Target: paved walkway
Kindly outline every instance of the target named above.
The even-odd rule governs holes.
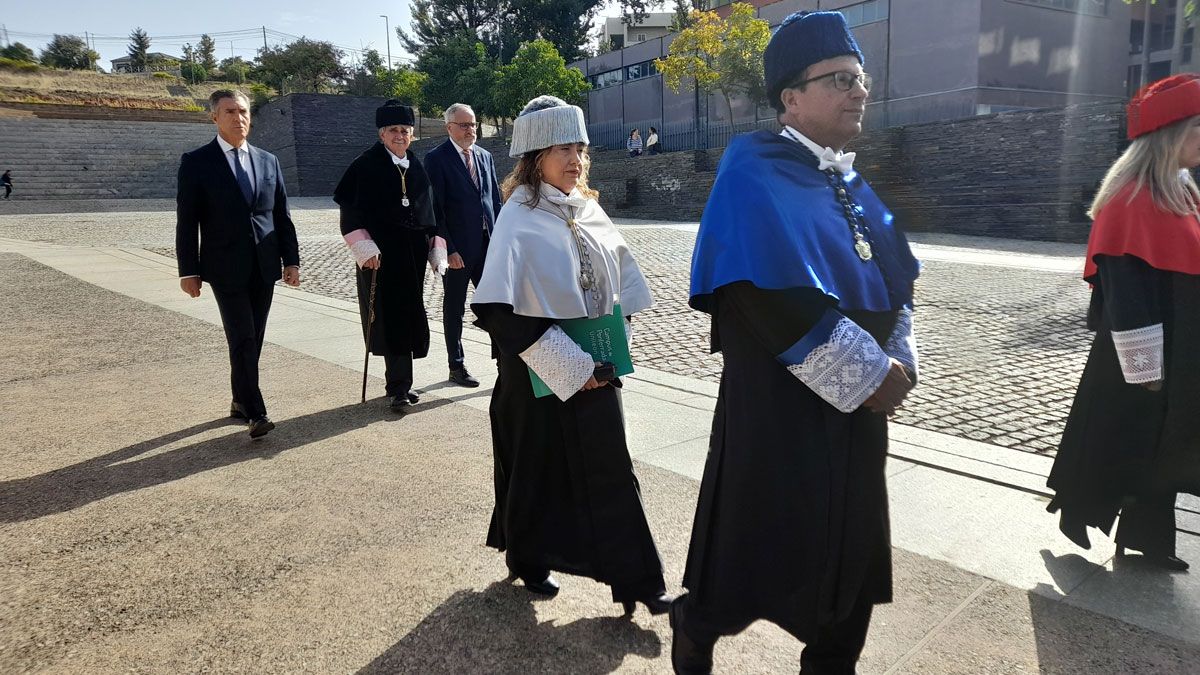
[[[367,405],[357,404],[362,361],[357,311],[349,302],[282,286],[276,293],[263,368],[266,398],[280,429],[256,444],[218,417],[227,402],[223,342],[211,293],[193,301],[178,291],[173,261],[143,249],[0,240],[0,436],[7,440],[0,452],[0,671],[479,672],[667,672],[670,635],[665,620],[639,613],[632,624],[622,620],[600,585],[569,577],[556,601],[531,603],[521,590],[505,584],[502,558],[481,546],[491,500],[486,408],[493,375],[482,335],[468,330],[466,349],[484,386],[476,391],[448,387],[438,335],[430,358],[417,362],[416,383],[425,396],[415,412],[398,418],[387,411],[378,377]],[[1109,541],[1081,553],[1058,534],[1042,493],[1050,458],[897,424],[889,466],[896,561],[896,603],[878,610],[862,666],[864,672],[1196,672],[1200,661],[1200,575],[1166,575],[1112,559]],[[712,382],[643,367],[627,383],[625,402],[631,447],[671,584],[680,580],[716,388]],[[718,672],[795,672],[799,646],[767,624],[718,646]],[[1005,242],[942,241],[921,250],[925,260],[1020,267]],[[1180,556],[1200,563],[1200,538],[1182,534]],[[1032,264],[1068,266],[1059,255]]]

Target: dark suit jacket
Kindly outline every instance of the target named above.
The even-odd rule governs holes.
[[[480,189],[475,187],[458,148],[450,138],[425,154],[424,165],[433,189],[439,236],[447,240],[447,252],[461,255],[466,266],[473,270],[483,263],[484,251],[482,231],[485,222],[490,233],[501,206],[500,190],[492,157],[488,151],[476,145],[472,147],[473,161],[480,180]]]
[[[277,159],[273,154],[248,145],[253,171],[251,178],[255,185],[254,204],[247,204],[218,142],[215,138],[211,143],[182,155],[178,176],[177,201],[176,251],[180,277],[197,275],[214,287],[235,289],[245,287],[255,269],[255,256],[263,280],[271,284],[282,277],[282,266],[299,265],[298,240],[288,208],[282,173]]]

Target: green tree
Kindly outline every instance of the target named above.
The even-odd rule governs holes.
[[[185,62],[180,65],[180,76],[193,84],[206,81],[208,78],[208,71],[201,65],[194,62]]]
[[[416,69],[429,77],[421,88],[425,103],[437,112],[456,102],[473,104],[477,97],[486,95],[486,91],[472,90],[472,84],[463,75],[468,72],[479,72],[474,69],[492,62],[488,56],[484,44],[473,34],[462,33],[438,45],[430,45],[418,59]]]
[[[401,66],[390,70],[382,68],[376,71],[376,95],[397,99],[406,105],[420,107],[424,104],[423,93],[423,88],[429,76],[408,66]]]
[[[337,84],[347,75],[341,61],[344,54],[329,42],[311,40],[303,37],[283,47],[266,48],[259,50],[259,66],[255,74],[257,79],[283,93],[294,92],[336,92]]]
[[[49,44],[43,49],[40,59],[43,65],[55,68],[83,70],[94,70],[101,55],[89,48],[84,40],[76,36],[55,34]]]
[[[732,100],[735,95],[742,94],[757,104],[765,101],[765,85],[763,79],[763,54],[770,39],[769,22],[755,18],[753,6],[741,2],[732,4],[728,19],[722,19],[714,12],[691,11],[692,25],[681,32],[670,45],[667,57],[655,60],[656,67],[663,76],[665,84],[674,92],[696,88],[707,94],[716,91],[721,93],[727,104],[731,124],[733,120]]]
[[[508,13],[508,0],[412,0],[411,9],[412,19],[411,34],[402,27],[395,28],[398,38],[408,51],[420,57],[430,48],[444,47],[461,35],[468,34],[486,43],[493,48],[497,45],[502,26]]]
[[[19,42],[15,42],[1,49],[0,50],[0,58],[6,58],[18,61],[36,62],[37,58],[33,50],[27,46]]]
[[[208,71],[212,71],[217,68],[216,51],[216,44],[213,38],[206,34],[202,34],[196,49],[196,56],[195,60]]]
[[[183,45],[182,49],[183,57],[183,61],[186,62],[194,63],[198,62],[196,48],[189,43]]]
[[[567,67],[565,61],[551,42],[543,39],[538,39],[522,45],[510,63],[501,68],[499,77],[494,86],[494,102],[496,110],[502,117],[514,118],[529,100],[540,95],[553,95],[572,103],[580,103],[590,86],[578,70]]]
[[[513,47],[538,39],[544,39],[556,46],[565,61],[572,62],[586,56],[585,50],[593,20],[603,4],[594,0],[557,0],[550,2],[543,0],[510,0],[511,24],[514,28],[515,42],[510,42]],[[511,55],[501,53],[506,61]]]
[[[139,72],[144,71],[149,64],[148,53],[151,41],[147,33],[138,26],[130,35],[130,43],[128,47],[128,54],[131,60],[130,65],[134,72]]]

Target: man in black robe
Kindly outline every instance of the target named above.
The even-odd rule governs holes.
[[[384,357],[386,390],[395,411],[418,402],[418,395],[412,391],[414,358],[422,358],[428,354],[430,335],[423,299],[424,274],[431,237],[436,227],[430,182],[418,158],[408,149],[413,137],[414,112],[412,108],[391,99],[375,112],[380,140],[351,163],[335,189],[334,200],[340,207],[340,229],[357,263],[357,286],[364,332],[370,352]],[[374,281],[374,299],[371,292]]]
[[[862,56],[840,12],[802,12],[788,17],[769,43],[764,58],[769,97],[785,127],[781,135],[762,131],[735,139],[727,149],[702,220],[692,264],[691,305],[712,315],[712,348],[723,352],[724,367],[683,584],[689,590],[672,605],[672,664],[679,673],[710,673],[714,643],[720,636],[736,634],[758,619],[770,620],[805,642],[801,673],[852,673],[864,645],[873,605],[891,600],[891,558],[885,473],[888,419],[916,381],[917,362],[911,322],[912,292],[918,266],[892,216],[852,167],[854,155],[841,149],[859,132],[871,79],[862,70]]]

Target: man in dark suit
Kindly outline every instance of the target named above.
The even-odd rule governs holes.
[[[210,143],[183,155],[178,173],[176,247],[181,289],[193,298],[200,296],[203,281],[209,282],[218,305],[229,348],[233,397],[230,416],[247,421],[251,438],[259,438],[273,429],[259,387],[258,364],[275,282],[281,278],[292,287],[300,284],[298,241],[290,216],[281,168],[275,156],[246,143],[251,121],[250,104],[245,94],[232,90],[217,90],[210,97],[211,116],[217,127],[217,137]]]
[[[491,230],[501,206],[500,191],[492,156],[488,151],[475,145],[477,134],[476,116],[469,105],[456,103],[447,108],[444,116],[449,138],[426,154],[424,164],[433,188],[438,224],[438,235],[447,241],[448,268],[444,278],[443,323],[449,366],[449,379],[462,386],[478,387],[479,383],[466,369],[461,340],[468,282],[477,285],[482,273]]]

